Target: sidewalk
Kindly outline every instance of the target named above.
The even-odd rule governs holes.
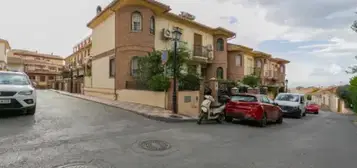
[[[109,100],[91,96],[85,96],[87,95],[69,93],[67,92],[50,89],[50,90],[64,95],[73,97],[85,100],[91,101],[110,106],[126,110],[151,119],[166,122],[189,122],[196,121],[196,118],[193,118],[177,114],[173,114],[171,111],[163,109],[163,108],[156,107],[135,103],[119,101]]]

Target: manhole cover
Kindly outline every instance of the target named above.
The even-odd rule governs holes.
[[[141,148],[149,151],[162,151],[167,150],[171,148],[171,145],[167,142],[160,140],[146,140],[141,142],[140,141],[139,145]]]
[[[69,164],[57,167],[58,168],[99,168],[97,166],[85,164],[80,163],[77,163],[73,164]]]

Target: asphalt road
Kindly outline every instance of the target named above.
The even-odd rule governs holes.
[[[309,115],[302,119],[285,119],[283,125],[269,125],[266,129],[244,124],[213,124],[197,125],[193,123],[163,123],[147,119],[129,112],[95,103],[65,96],[49,91],[38,91],[38,98],[37,113],[33,116],[1,116],[0,121],[0,168],[50,168],[54,167],[83,168],[162,168],[166,167],[175,168],[186,168],[190,167],[201,168],[233,168],[323,168],[356,167],[357,145],[357,128],[351,121],[350,117],[328,112],[323,112],[319,115]]]

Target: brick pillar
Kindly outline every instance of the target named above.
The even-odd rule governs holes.
[[[200,83],[199,97],[198,102],[198,108],[199,106],[198,111],[198,115],[200,113],[201,107],[200,108],[202,101],[203,103],[204,97],[204,92],[205,84],[204,80],[201,80]]]
[[[218,82],[215,78],[211,78],[209,81],[209,88],[212,89],[212,96],[217,102],[218,98]]]

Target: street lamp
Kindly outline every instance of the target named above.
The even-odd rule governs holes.
[[[176,115],[178,113],[177,108],[177,44],[180,39],[182,34],[180,30],[176,27],[172,33],[173,35],[174,45],[174,49],[173,66],[173,93],[172,97],[173,103],[173,111]]]
[[[284,88],[286,88],[286,92],[288,92],[288,79],[286,79],[285,82],[286,87]]]
[[[70,93],[73,93],[73,69],[71,68],[73,68],[71,64],[69,65],[70,73]]]

